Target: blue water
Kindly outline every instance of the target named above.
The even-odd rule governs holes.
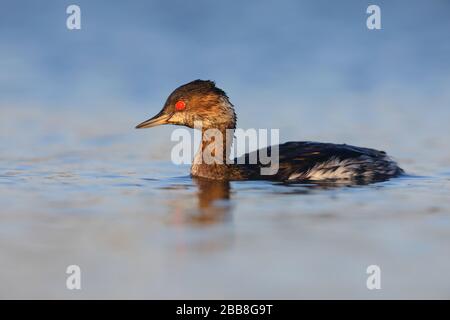
[[[450,220],[449,209],[450,175],[409,176],[367,186],[319,186],[312,184],[285,184],[265,182],[200,183],[186,175],[188,168],[175,166],[168,162],[119,159],[108,161],[72,156],[67,158],[23,160],[2,163],[0,179],[2,226],[0,230],[2,297],[49,298],[350,298],[437,298],[448,297],[450,287],[445,274],[450,262],[448,254]],[[82,291],[74,292],[65,289],[65,267],[77,263],[82,269]],[[382,270],[382,290],[375,292],[365,289],[366,266],[378,264]]]
[[[449,298],[450,236],[450,125],[450,80],[449,5],[447,1],[380,1],[383,30],[370,32],[365,27],[367,1],[344,1],[332,5],[327,1],[257,1],[218,3],[194,0],[194,5],[181,1],[134,1],[132,5],[107,1],[77,1],[82,10],[82,31],[65,30],[65,8],[70,1],[19,1],[1,1],[0,31],[0,298]],[[195,78],[211,78],[226,90],[236,107],[239,128],[280,128],[280,141],[309,140],[352,144],[385,150],[396,159],[408,175],[385,182],[364,186],[297,184],[262,182],[203,183],[189,178],[189,166],[175,166],[170,160],[172,126],[136,131],[133,126],[159,111],[171,89]],[[82,291],[66,290],[67,265],[78,264],[82,271]],[[380,265],[382,290],[366,289],[366,267],[373,264]]]

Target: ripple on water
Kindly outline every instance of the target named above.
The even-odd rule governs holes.
[[[0,177],[0,198],[1,208],[0,243],[0,257],[2,261],[10,261],[9,277],[16,278],[21,274],[11,266],[18,264],[35,265],[37,272],[54,269],[54,264],[74,259],[89,264],[90,268],[104,268],[104,262],[116,261],[112,270],[133,278],[135,270],[124,261],[129,261],[148,271],[138,274],[142,277],[162,277],[165,283],[175,286],[181,280],[168,277],[166,261],[171,261],[172,273],[200,279],[213,270],[221,270],[221,277],[232,283],[238,274],[252,274],[269,262],[277,268],[265,268],[264,275],[282,282],[285,277],[296,280],[300,273],[312,276],[331,272],[329,260],[333,259],[332,270],[341,274],[338,284],[344,285],[368,263],[379,263],[405,281],[402,270],[412,268],[429,282],[447,288],[431,276],[434,270],[427,261],[438,261],[440,268],[450,268],[450,261],[444,253],[450,245],[449,227],[450,223],[450,184],[448,172],[433,176],[407,176],[365,186],[345,183],[288,183],[261,181],[217,182],[180,176],[180,169],[166,164],[159,173],[158,166],[123,162],[119,165],[90,162],[92,166],[41,162],[31,167],[3,167]],[[44,260],[37,255],[28,254],[31,247],[26,243],[34,243],[41,253],[52,258]],[[92,286],[102,287],[102,280],[93,280]],[[295,287],[300,286],[306,278],[302,278]],[[287,279],[284,287],[290,287]]]

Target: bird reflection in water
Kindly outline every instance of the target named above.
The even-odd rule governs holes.
[[[230,198],[230,181],[224,181],[200,178],[192,178],[192,180],[196,189],[196,203],[194,207],[187,205],[185,201],[183,206],[177,206],[172,209],[172,222],[176,224],[191,223],[201,225],[208,225],[220,222],[224,222],[231,219],[231,212],[232,206],[229,200]]]
[[[193,178],[194,181],[198,188],[197,197],[198,195],[198,204],[199,214],[194,219],[201,223],[209,223],[226,220],[230,217],[231,203],[229,202],[230,196],[230,181],[221,181],[199,178]]]
[[[172,203],[171,216],[171,222],[177,224],[183,224],[210,225],[221,222],[229,221],[232,216],[232,204],[230,200],[230,182],[225,180],[215,180],[196,177],[191,177],[194,185],[196,197],[194,205],[189,205],[190,201],[186,201],[185,196]],[[314,193],[346,188],[354,188],[367,185],[364,181],[345,182],[333,181],[305,181],[301,183],[273,182],[263,186],[273,194],[284,196],[305,196]],[[186,185],[172,185],[171,188],[186,188]],[[249,191],[241,188],[241,192]],[[189,193],[189,198],[193,195]]]

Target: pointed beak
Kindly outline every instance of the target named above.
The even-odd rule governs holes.
[[[171,115],[170,114],[166,114],[162,111],[158,113],[158,114],[151,118],[139,124],[135,127],[137,129],[154,127],[157,126],[166,124],[170,123],[168,121],[171,117]]]

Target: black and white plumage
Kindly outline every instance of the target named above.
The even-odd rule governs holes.
[[[322,143],[312,142],[288,142],[278,146],[279,150],[279,168],[277,173],[271,176],[263,176],[259,175],[261,164],[249,165],[244,165],[241,175],[247,173],[247,179],[256,179],[260,178],[269,180],[288,181],[297,181],[312,180],[316,181],[325,180],[347,180],[364,182],[379,181],[385,180],[400,175],[403,171],[385,152],[372,149],[359,147],[343,144]],[[261,151],[265,154],[270,154],[272,147],[268,147],[267,149],[255,151],[257,157]],[[246,159],[238,161],[248,163],[252,153],[242,156]]]
[[[137,128],[146,128],[166,124],[182,125],[193,128],[195,122],[201,121],[202,125],[202,141],[191,169],[192,176],[217,180],[250,180],[301,181],[312,180],[316,181],[333,180],[341,180],[367,183],[385,180],[402,174],[403,170],[382,151],[341,144],[306,142],[289,142],[279,145],[279,153],[278,170],[270,175],[261,175],[261,168],[265,166],[258,161],[254,164],[249,161],[252,155],[256,152],[256,160],[259,156],[259,151],[245,155],[230,164],[228,160],[229,154],[223,149],[220,154],[221,163],[207,164],[197,160],[203,158],[203,151],[209,143],[205,133],[209,129],[217,129],[224,134],[222,144],[225,150],[229,150],[233,141],[228,132],[233,132],[236,127],[237,118],[232,104],[224,91],[216,87],[213,81],[196,80],[179,87],[170,94],[162,110],[155,116],[138,125]],[[259,150],[270,155],[271,147]]]

